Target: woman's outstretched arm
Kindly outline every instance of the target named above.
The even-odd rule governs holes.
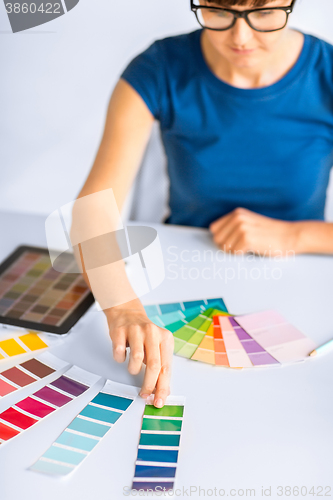
[[[89,261],[95,258],[94,252],[99,255],[110,250],[106,242],[104,248],[94,247],[93,235],[96,234],[96,224],[101,220],[115,228],[117,221],[117,212],[121,210],[139,167],[150,135],[154,119],[144,101],[127,82],[120,80],[115,89],[109,104],[103,137],[93,166],[74,206],[71,239],[83,231],[92,235],[91,243],[89,247]],[[128,368],[131,374],[138,374],[145,362],[146,368],[141,394],[144,398],[150,396],[155,389],[154,404],[158,407],[162,407],[169,392],[170,377],[173,348],[173,337],[170,332],[155,325],[148,318],[140,301],[136,296],[127,278],[124,264],[120,258],[115,269],[111,265],[107,277],[103,276],[103,283],[111,283],[112,302],[117,305],[106,308],[102,306],[106,315],[113,347],[113,357],[118,362],[124,362],[126,357],[126,347],[130,346],[129,363]],[[102,286],[92,286],[89,282],[89,271],[86,272],[83,245],[77,245],[76,256],[81,267],[83,274],[97,301],[101,304],[109,301]],[[116,210],[106,206],[105,199],[94,196],[112,187],[116,203]],[[84,206],[83,196],[92,199],[88,212]],[[123,296],[131,298],[123,301]],[[90,218],[91,211],[96,212]],[[81,206],[83,207],[84,217],[82,215]],[[116,247],[114,253],[120,252]]]

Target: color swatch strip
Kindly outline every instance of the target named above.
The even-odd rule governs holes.
[[[248,355],[235,332],[230,322],[230,319],[225,317],[219,317],[220,324],[226,351],[228,359],[229,364],[231,368],[249,368],[253,366],[250,359]]]
[[[9,338],[1,339],[0,342],[0,360],[7,359],[15,356],[48,348],[49,347],[47,343],[43,334],[38,334],[33,332],[29,332],[29,333]]]
[[[51,375],[55,378],[58,375],[65,372],[70,366],[67,362],[63,361],[49,353],[45,352],[34,358],[5,370],[0,373],[0,397],[3,398],[7,395],[33,384],[38,381]]]
[[[229,318],[230,323],[232,327],[248,356],[252,364],[256,366],[279,365],[280,363],[272,356],[262,347],[236,322],[234,318]]]
[[[142,426],[135,469],[135,475],[132,485],[132,490],[152,490],[158,491],[157,488],[164,488],[171,491],[174,487],[180,447],[180,442],[184,413],[184,397],[167,397],[166,405],[159,410],[152,405],[146,404],[142,422]]]
[[[92,386],[100,380],[100,377],[75,366],[70,369],[65,375],[62,375],[49,384],[46,385],[30,396],[20,401],[0,414],[0,443],[6,442],[37,423],[44,418],[70,402],[88,390]]]
[[[65,476],[73,472],[94,449],[131,405],[138,392],[136,388],[129,386],[121,386],[111,381],[107,381],[103,388],[76,417],[41,457],[30,468],[30,470],[51,475]]]
[[[230,367],[222,331],[219,319],[219,316],[214,315],[213,320],[214,347],[215,353],[215,364],[219,366]]]
[[[315,347],[315,343],[292,325],[288,323],[284,317],[275,311],[265,311],[261,313],[235,317],[235,321],[265,350],[280,363],[291,363],[304,360]]]

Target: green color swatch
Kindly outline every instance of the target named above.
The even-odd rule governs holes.
[[[146,405],[144,415],[162,416],[175,417],[183,417],[184,406],[174,405],[166,405],[162,408],[156,408],[155,406],[151,405]]]
[[[142,430],[161,431],[166,431],[177,432],[181,430],[182,424],[182,420],[171,420],[163,419],[147,418],[143,418],[142,429]]]

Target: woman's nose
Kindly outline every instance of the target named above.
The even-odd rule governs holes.
[[[251,27],[247,24],[246,19],[238,18],[234,26],[230,30],[230,34],[232,38],[233,44],[236,47],[241,47],[246,46],[248,42],[252,39],[253,35],[253,31]]]

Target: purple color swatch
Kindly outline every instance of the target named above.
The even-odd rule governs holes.
[[[65,376],[62,376],[50,384],[51,385],[76,397],[80,395],[85,392],[88,388],[88,387],[80,383]]]
[[[228,317],[228,319],[233,328],[238,327],[239,327],[239,325],[235,320],[233,317]]]
[[[72,400],[71,398],[60,393],[46,386],[45,386],[33,395],[43,400],[53,404],[56,406],[60,407],[66,404]]]
[[[249,340],[251,341],[246,341],[242,342],[242,345],[245,350],[248,354],[264,352],[266,352],[258,343],[253,340]]]
[[[252,338],[245,330],[240,327],[234,327],[235,332],[237,335],[240,341],[247,340],[252,340]]]
[[[259,352],[261,353],[249,354],[249,357],[251,361],[254,366],[260,366],[267,365],[280,364],[279,362],[268,353],[266,352]]]

